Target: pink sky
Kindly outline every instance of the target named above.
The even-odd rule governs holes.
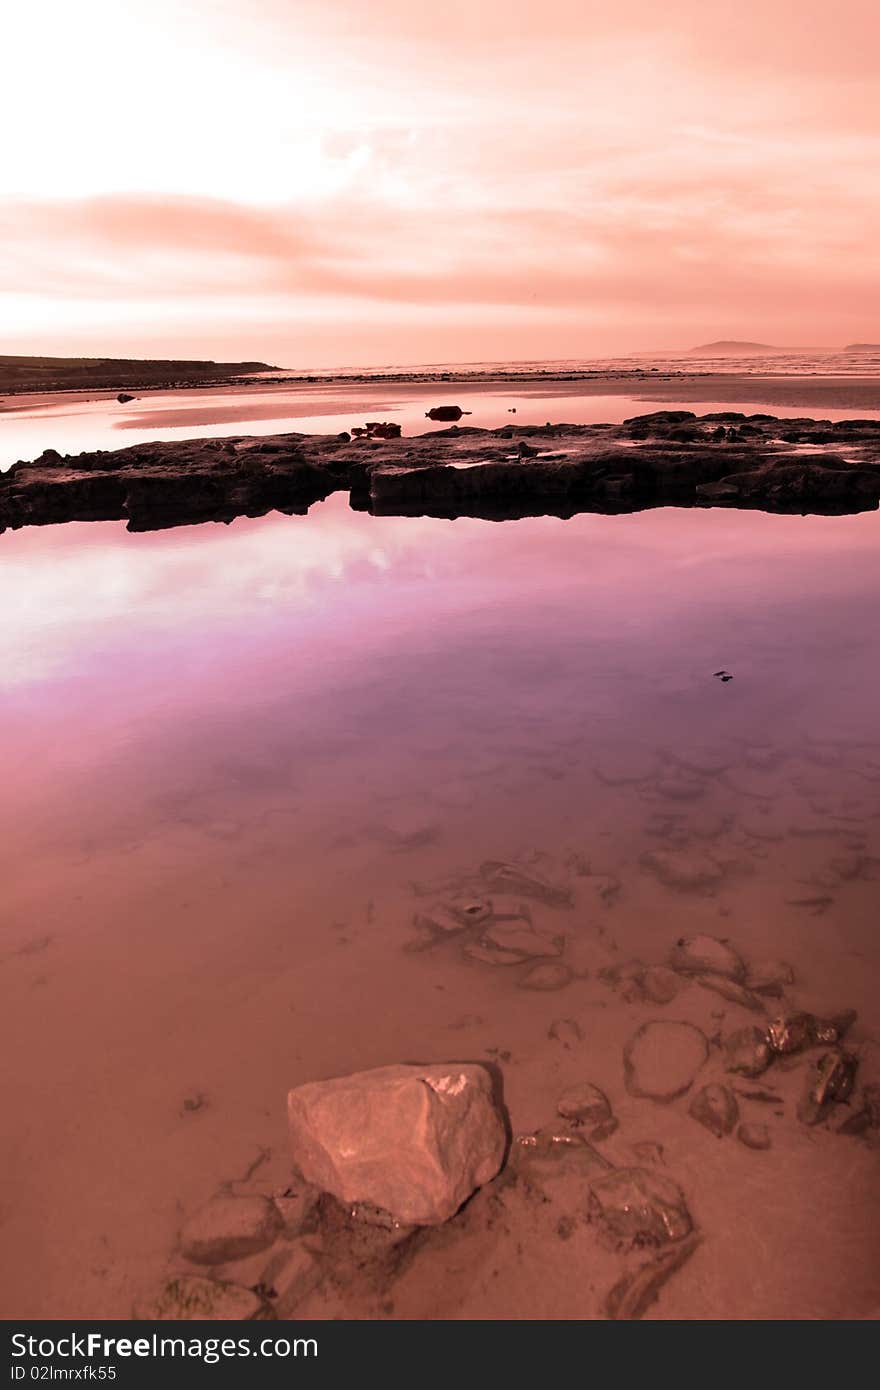
[[[814,345],[880,338],[880,292],[876,267],[880,209],[880,8],[875,1],[725,0],[445,0],[169,0],[51,0],[6,14],[0,116],[7,138],[0,170],[0,352],[259,358],[292,366],[576,356],[683,347],[720,336]]]

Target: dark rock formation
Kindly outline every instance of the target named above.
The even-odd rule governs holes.
[[[522,427],[511,424],[494,431],[455,426],[408,438],[378,438],[378,430],[364,437],[285,435],[146,443],[126,449],[63,458],[53,450],[0,476],[0,528],[74,520],[126,519],[133,531],[275,511],[301,512],[336,489],[349,489],[352,507],[378,514],[473,516],[496,519],[546,514],[569,516],[580,511],[625,512],[661,505],[729,505],[775,511],[834,513],[876,509],[880,500],[880,421],[778,420],[771,416],[725,412],[699,417],[687,411],[659,411],[618,425]]]

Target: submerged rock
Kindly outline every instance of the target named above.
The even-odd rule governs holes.
[[[758,1077],[769,1067],[773,1054],[768,1041],[766,1032],[756,1027],[746,1027],[729,1035],[724,1042],[725,1065],[727,1071],[749,1077]]]
[[[570,983],[573,978],[571,970],[564,963],[548,963],[535,965],[518,983],[520,988],[529,990],[542,991],[553,991],[561,989]]]
[[[663,885],[684,892],[698,892],[716,888],[723,878],[723,871],[716,862],[707,855],[680,850],[655,850],[643,855],[640,862],[644,869],[654,874]]]
[[[789,1055],[817,1045],[825,1046],[841,1041],[857,1017],[855,1011],[849,1010],[825,1020],[805,1011],[794,1011],[781,1015],[770,1022],[767,1031],[768,1041],[774,1053],[781,1055]]]
[[[221,1195],[215,1197],[186,1220],[180,1234],[181,1253],[188,1259],[199,1264],[222,1264],[241,1259],[268,1248],[280,1233],[283,1225],[280,1212],[273,1202],[263,1196],[233,1196]]]
[[[696,1075],[708,1056],[708,1042],[701,1030],[690,1023],[659,1020],[643,1023],[624,1048],[625,1083],[630,1094],[665,1102],[670,1101],[690,1089]]]
[[[675,1182],[653,1169],[639,1168],[618,1168],[591,1182],[588,1207],[590,1218],[616,1247],[622,1249],[645,1246],[661,1246],[684,1239],[692,1232],[693,1224],[683,1193]]]
[[[659,1296],[665,1284],[690,1258],[700,1244],[701,1237],[693,1235],[659,1252],[652,1259],[643,1264],[636,1270],[625,1274],[613,1287],[606,1298],[605,1311],[610,1320],[639,1320]]]
[[[557,1112],[564,1118],[592,1125],[602,1124],[612,1117],[612,1109],[607,1097],[594,1083],[582,1082],[568,1088],[560,1097],[557,1103]]]
[[[824,1118],[835,1103],[848,1100],[854,1086],[858,1060],[853,1054],[838,1049],[824,1054],[810,1070],[805,1090],[797,1107],[798,1116],[805,1124],[814,1125]]]
[[[705,988],[710,990],[730,1002],[753,1011],[761,1013],[765,1013],[765,1006],[761,998],[734,980],[722,975],[714,974],[703,974],[694,976],[696,983]]]
[[[481,944],[487,948],[516,953],[525,958],[558,957],[562,952],[565,937],[538,931],[529,924],[518,919],[507,922],[494,922],[482,935]]]
[[[674,971],[663,967],[653,966],[645,970],[640,982],[644,997],[651,1002],[662,1005],[669,1003],[674,999],[681,987],[681,981]]]
[[[794,969],[788,962],[778,960],[755,962],[749,965],[745,983],[748,989],[760,995],[772,997],[781,997],[785,989],[794,982]]]
[[[573,895],[569,887],[553,883],[542,875],[523,865],[504,861],[485,861],[479,872],[489,891],[529,898],[555,907],[570,907],[573,903]]]
[[[692,938],[681,938],[670,953],[669,963],[672,969],[684,974],[706,975],[713,974],[726,977],[737,982],[744,981],[746,973],[744,962],[726,941],[707,935],[699,935]]]
[[[263,1299],[251,1289],[232,1284],[195,1276],[180,1276],[166,1281],[155,1294],[141,1301],[135,1309],[135,1319],[149,1321],[181,1321],[194,1320],[239,1321],[271,1318],[273,1313]]]
[[[768,1150],[771,1146],[771,1139],[768,1126],[758,1123],[745,1123],[740,1125],[737,1131],[737,1139],[745,1146],[755,1150]]]
[[[475,1189],[497,1176],[506,1148],[506,1126],[488,1069],[476,1064],[444,1064],[392,1066],[298,1087],[288,1094],[288,1114],[293,1157],[304,1178],[345,1203],[371,1203],[404,1224],[433,1225],[450,1218]]]
[[[694,1097],[689,1107],[689,1114],[718,1138],[729,1135],[737,1123],[739,1116],[738,1103],[733,1093],[725,1086],[718,1084],[710,1084],[702,1088]]]

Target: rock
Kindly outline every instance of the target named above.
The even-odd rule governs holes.
[[[604,1093],[594,1084],[587,1082],[581,1082],[569,1088],[561,1095],[557,1104],[557,1111],[563,1118],[580,1121],[590,1125],[602,1124],[612,1117],[611,1105]]]
[[[771,1148],[771,1139],[768,1127],[762,1124],[745,1123],[740,1125],[737,1131],[737,1138],[744,1146],[757,1150],[767,1150]]]
[[[749,964],[745,983],[748,989],[757,994],[772,997],[781,997],[787,987],[794,983],[794,969],[789,963],[779,960],[769,960]]]
[[[566,965],[561,963],[536,964],[531,970],[518,981],[519,988],[538,991],[554,991],[562,989],[570,983],[573,978],[572,973]]]
[[[849,1010],[825,1020],[804,1011],[791,1011],[772,1020],[767,1029],[768,1040],[773,1052],[782,1055],[789,1055],[817,1045],[825,1046],[841,1041],[857,1017],[855,1011]]]
[[[426,912],[414,914],[413,922],[417,930],[427,933],[431,938],[438,940],[463,933],[468,927],[468,923],[447,902],[435,905]]]
[[[680,850],[655,850],[643,854],[640,861],[642,868],[654,874],[664,886],[683,892],[697,892],[710,890],[718,886],[723,877],[722,871],[716,862],[707,855]]]
[[[708,1057],[708,1043],[702,1031],[689,1023],[660,1020],[643,1023],[624,1048],[625,1083],[631,1095],[667,1102],[689,1090],[697,1073]]]
[[[194,1276],[181,1276],[166,1280],[156,1294],[140,1302],[134,1313],[136,1320],[153,1321],[238,1321],[262,1319],[274,1316],[265,1301],[252,1290],[231,1284]]]
[[[661,1251],[634,1271],[628,1272],[612,1287],[605,1301],[606,1316],[611,1320],[639,1320],[658,1298],[665,1284],[690,1258],[700,1244],[700,1236],[692,1236]]]
[[[710,1084],[702,1088],[694,1097],[689,1107],[689,1114],[718,1138],[729,1135],[737,1123],[739,1116],[739,1109],[735,1096],[727,1087],[717,1084]]]
[[[552,1040],[559,1042],[567,1049],[582,1041],[583,1035],[579,1025],[575,1020],[568,1018],[561,1018],[553,1021],[548,1030],[548,1037]]]
[[[272,1301],[276,1314],[279,1318],[288,1318],[302,1300],[316,1288],[321,1278],[321,1268],[314,1254],[299,1240],[280,1249],[266,1268],[264,1280],[268,1296]]]
[[[807,1125],[814,1125],[824,1118],[835,1103],[846,1101],[852,1092],[859,1060],[853,1054],[838,1049],[826,1053],[810,1068],[805,1089],[797,1108],[798,1118]]]
[[[190,1261],[201,1264],[222,1264],[241,1259],[268,1248],[283,1229],[281,1215],[272,1201],[260,1196],[219,1196],[215,1197],[186,1220],[180,1234],[181,1253]]]
[[[481,865],[480,874],[486,884],[488,891],[528,898],[556,907],[571,907],[573,902],[573,895],[568,887],[552,883],[541,875],[522,865],[503,861],[486,861]]]
[[[463,953],[466,958],[480,964],[492,966],[516,965],[525,963],[530,957],[519,952],[505,951],[495,947],[485,946],[479,943],[468,943],[464,948]]]
[[[727,942],[708,935],[700,935],[692,938],[681,938],[670,954],[669,963],[672,969],[682,974],[706,975],[711,974],[723,976],[738,982],[743,982],[746,973],[743,961]]]
[[[464,414],[469,413],[464,411],[457,405],[451,406],[443,406],[433,407],[426,413],[426,417],[434,421],[457,421],[462,418]]]
[[[681,986],[681,981],[674,971],[662,967],[652,966],[645,970],[640,982],[644,997],[651,1002],[662,1005],[671,1002],[677,994]]]
[[[793,433],[813,446],[808,454],[792,441],[792,429],[769,417],[748,426],[755,433],[719,444],[711,440],[719,422],[701,419],[682,426],[593,426],[561,426],[554,428],[553,451],[510,455],[514,426],[492,431],[449,427],[402,439],[399,423],[372,421],[339,435],[281,435],[149,442],[114,451],[97,451],[63,459],[50,453],[0,474],[0,527],[76,520],[127,519],[132,530],[264,514],[269,510],[300,511],[338,489],[348,488],[354,505],[377,514],[422,514],[500,517],[631,509],[638,506],[723,504],[800,511],[858,511],[876,508],[880,495],[879,428],[875,422],[846,438],[846,457],[838,451],[845,437],[821,422],[800,422]],[[765,799],[778,793],[775,776],[754,790],[747,784],[753,769],[743,766],[719,774],[735,789]],[[658,795],[698,795],[701,780],[667,776],[654,783]],[[538,442],[538,429],[526,432]]]
[[[768,1068],[773,1055],[765,1032],[756,1027],[748,1027],[736,1031],[727,1037],[724,1044],[726,1071],[750,1077],[758,1077]]]
[[[562,952],[565,937],[540,932],[528,924],[521,921],[495,922],[482,934],[481,943],[485,947],[518,954],[523,958],[558,957]]]
[[[116,398],[119,403],[127,403],[135,399],[133,395],[123,392],[118,393]]]
[[[721,975],[704,974],[694,976],[695,982],[702,987],[710,990],[730,1002],[755,1012],[765,1013],[765,1006],[761,998],[735,981]]]
[[[640,1141],[632,1145],[632,1151],[638,1160],[640,1165],[649,1164],[661,1164],[665,1162],[663,1145],[655,1141]]]
[[[767,1025],[767,1039],[771,1049],[776,1055],[789,1055],[812,1046],[814,1041],[813,1018],[810,1014],[803,1012],[791,1012],[774,1019]]]
[[[319,1193],[315,1188],[305,1185],[287,1187],[274,1195],[273,1200],[281,1218],[284,1235],[289,1239],[311,1230],[317,1218],[317,1205]]]
[[[597,1224],[604,1235],[619,1249],[649,1246],[663,1246],[683,1239],[691,1233],[693,1225],[683,1193],[677,1184],[654,1169],[638,1168],[618,1168],[590,1182],[588,1210],[590,1219]]]
[[[404,1224],[433,1225],[447,1220],[477,1188],[491,1180],[500,1170],[506,1146],[506,1120],[495,1097],[491,1073],[479,1064],[394,1065],[299,1087],[288,1093],[288,1112],[293,1158],[305,1179],[345,1203],[371,1203]]]

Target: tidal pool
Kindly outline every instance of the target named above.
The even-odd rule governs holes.
[[[703,931],[728,939],[747,960],[783,957],[795,969],[794,1002],[820,1012],[858,1009],[853,1039],[865,1080],[880,1081],[876,1036],[880,803],[878,514],[798,518],[722,510],[677,510],[499,523],[368,517],[336,495],[299,518],[278,516],[133,536],[116,524],[54,526],[0,536],[3,607],[0,833],[4,856],[0,975],[4,1043],[0,1306],[5,1317],[122,1317],[167,1264],[183,1214],[268,1152],[284,1167],[286,1090],[304,1081],[404,1060],[501,1059],[512,1126],[519,1132],[551,1123],[561,1091],[582,1080],[601,1087],[621,1124],[602,1148],[617,1165],[652,1143],[687,1195],[704,1241],[652,1310],[658,1317],[860,1317],[879,1307],[877,1152],[865,1141],[799,1125],[791,1105],[739,1100],[743,1119],[768,1124],[773,1147],[765,1153],[707,1134],[681,1102],[660,1106],[626,1092],[621,1050],[645,1018],[693,1021],[711,1038],[752,1021],[739,1007],[694,984],[662,1007],[609,985],[607,968],[633,958],[661,964],[678,938]],[[522,970],[480,964],[453,943],[414,951],[413,915],[488,860],[515,860],[570,885],[573,908],[533,906],[535,919],[563,934],[570,979],[556,991],[521,989]],[[482,1266],[442,1285],[413,1273],[386,1317],[588,1316],[576,1293],[590,1266],[587,1248],[557,1235],[558,1211],[546,1231],[521,1232],[525,1254],[494,1283]],[[351,1312],[338,1291],[314,1316]],[[772,1086],[796,1085],[791,1064]]]

